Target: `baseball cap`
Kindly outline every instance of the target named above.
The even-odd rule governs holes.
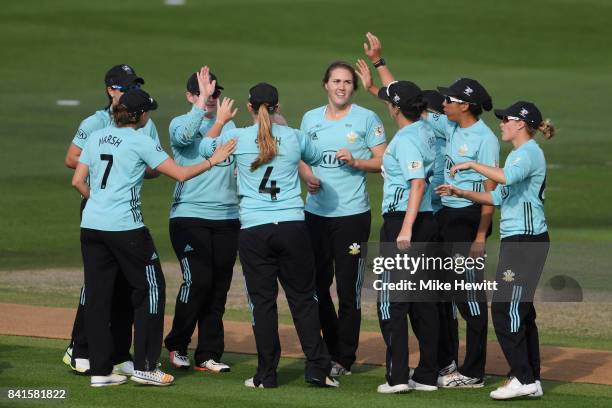
[[[278,103],[278,90],[273,86],[267,83],[259,83],[251,88],[249,91],[249,102],[256,111],[260,105],[265,104],[268,106],[268,110],[271,111],[275,108]]]
[[[197,73],[194,72],[189,78],[186,85],[187,91],[194,95],[199,95],[199,87],[197,79]],[[215,94],[216,92],[224,89],[224,87],[220,86],[218,81],[215,86]],[[217,77],[211,72],[209,72],[210,81],[216,81]]]
[[[105,76],[105,82],[106,86],[114,86],[127,87],[131,85],[138,84],[145,84],[143,78],[137,76],[135,70],[130,66],[126,64],[121,64],[111,67],[107,72]]]
[[[427,106],[429,110],[434,111],[438,113],[443,113],[443,106],[444,96],[439,92],[435,90],[423,90],[423,99],[427,102]]]
[[[496,109],[494,112],[496,117],[502,119],[505,117],[510,117],[517,118],[524,121],[532,128],[538,128],[542,122],[542,116],[540,111],[534,103],[526,101],[518,101],[505,109]]]
[[[420,99],[422,100],[423,94],[420,88],[412,82],[408,81],[396,81],[391,83],[386,87],[379,88],[378,97],[383,100],[390,102],[391,104],[400,108],[410,109],[411,106]]]
[[[460,78],[448,87],[437,87],[438,90],[442,95],[454,97],[474,105],[482,106],[483,109],[488,111],[492,109],[492,99],[484,87],[476,80],[468,78]]]
[[[134,90],[129,90],[122,95],[119,100],[119,104],[126,106],[129,113],[139,113],[146,112],[157,109],[158,105],[157,103],[148,93],[141,89],[132,89]]]

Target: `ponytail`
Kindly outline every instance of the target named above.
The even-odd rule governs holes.
[[[545,119],[537,128],[533,128],[527,125],[527,129],[530,136],[534,137],[537,131],[540,131],[545,139],[548,140],[552,138],[556,133],[556,129],[550,119]]]
[[[538,129],[543,135],[546,140],[548,140],[555,136],[556,130],[553,124],[550,119],[547,119],[542,122],[538,128]]]
[[[267,163],[273,160],[277,153],[276,142],[271,132],[272,124],[268,110],[270,109],[267,105],[262,103],[257,109],[259,126],[257,137],[257,142],[259,150],[259,154],[255,161],[252,162],[251,167],[251,171],[255,170],[263,164]]]

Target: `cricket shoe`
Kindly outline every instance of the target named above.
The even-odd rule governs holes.
[[[444,376],[448,375],[457,371],[457,366],[454,360],[449,364],[449,365],[439,370],[438,376]]]
[[[134,373],[134,365],[132,361],[128,360],[113,366],[113,373],[128,376],[132,376]]]
[[[72,347],[70,346],[68,346],[62,359],[63,363],[70,367],[71,366],[72,352]]]
[[[322,380],[318,378],[310,377],[306,377],[305,380],[308,383],[315,386],[325,388],[338,388],[340,385],[339,381],[329,376],[325,376],[324,380]]]
[[[484,378],[469,377],[462,374],[457,371],[453,372],[453,373],[443,376],[438,377],[437,383],[438,387],[445,388],[480,388],[484,386]]]
[[[530,384],[522,384],[516,377],[512,377],[512,378],[505,382],[505,384],[490,393],[490,398],[497,400],[503,400],[526,396],[528,396],[531,394],[537,393],[538,388],[535,382]]]
[[[333,361],[331,362],[332,366],[331,368],[330,375],[332,377],[337,377],[345,375],[351,375],[352,373],[339,363]]]
[[[190,366],[190,361],[188,356],[186,352],[176,351],[170,351],[169,356],[170,364],[173,366],[177,368],[189,368]]]
[[[383,394],[393,394],[408,393],[411,389],[408,384],[397,384],[393,386],[392,386],[387,383],[386,383],[379,385],[377,388],[377,392]]]
[[[134,370],[131,380],[141,384],[160,386],[168,386],[172,384],[174,380],[173,376],[165,373],[158,368],[152,371],[146,371]]]
[[[81,374],[88,374],[90,369],[90,364],[89,359],[75,358],[71,360],[70,368],[71,367],[73,371],[74,371]]]
[[[411,379],[410,378],[408,385],[411,390],[420,391],[437,391],[438,387],[436,386],[419,383]]]
[[[215,373],[219,373],[230,372],[231,370],[230,366],[222,362],[217,362],[212,359],[210,359],[195,365],[193,369],[200,371],[210,371]]]
[[[542,385],[540,380],[536,380],[535,382],[537,389],[538,390],[534,393],[528,395],[528,397],[537,398],[539,398],[543,396],[544,395]]]
[[[127,381],[127,377],[125,376],[111,373],[110,375],[106,376],[91,376],[90,381],[90,385],[93,387],[101,387],[119,385],[123,384]]]
[[[249,378],[250,379],[245,380],[244,385],[249,388],[265,388],[263,384],[255,385],[253,377]]]

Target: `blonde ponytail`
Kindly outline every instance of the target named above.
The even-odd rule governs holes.
[[[277,153],[277,146],[271,130],[272,126],[267,105],[262,103],[258,109],[258,117],[259,127],[257,137],[257,142],[259,150],[259,154],[255,161],[252,162],[251,167],[251,171],[255,170],[263,164],[267,163],[273,160]]]
[[[550,119],[547,119],[542,122],[538,128],[538,129],[543,135],[546,140],[548,140],[554,137],[556,130],[553,124]]]

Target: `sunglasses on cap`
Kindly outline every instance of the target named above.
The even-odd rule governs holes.
[[[444,98],[445,102],[449,104],[451,103],[468,104],[472,104],[472,103],[456,98],[452,96],[445,95]]]
[[[502,118],[502,122],[504,123],[508,123],[511,120],[515,121],[519,121],[523,120],[517,117],[511,116],[505,116]]]
[[[219,89],[215,89],[211,96],[213,99],[217,99],[219,98],[221,94],[221,90]],[[200,93],[199,91],[195,93],[192,94],[199,97]]]
[[[140,89],[140,84],[136,83],[135,84],[127,85],[129,86],[113,85],[111,87],[112,89],[117,90],[124,93],[130,90],[133,90]]]

